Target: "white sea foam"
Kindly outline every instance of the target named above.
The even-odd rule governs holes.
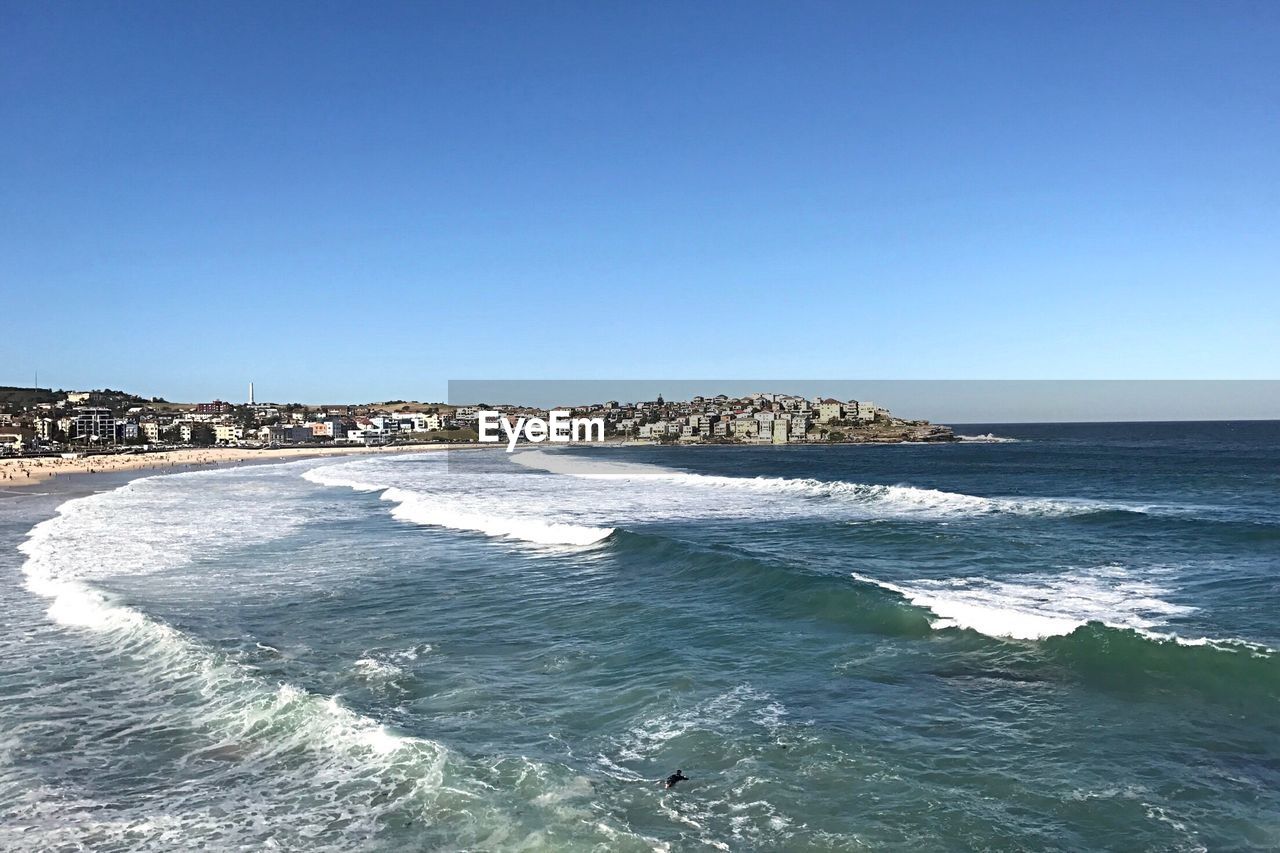
[[[316,501],[295,477],[264,473],[265,465],[251,473],[200,472],[205,479],[156,478],[63,504],[55,516],[32,529],[21,546],[27,589],[49,601],[49,616],[67,630],[54,634],[78,648],[76,658],[90,662],[75,691],[58,691],[56,701],[77,715],[76,735],[88,761],[107,764],[123,749],[133,758],[151,754],[176,781],[162,802],[143,796],[103,805],[65,786],[0,805],[0,848],[165,850],[190,845],[234,849],[264,849],[301,840],[310,850],[348,849],[372,840],[388,820],[411,816],[426,828],[438,823],[463,847],[484,847],[487,840],[506,838],[515,847],[521,819],[490,795],[473,762],[456,757],[435,741],[396,732],[348,707],[339,697],[317,694],[296,685],[264,681],[253,668],[122,601],[100,586],[136,574],[163,575],[166,582],[218,581],[188,567],[207,549],[262,542],[291,533],[314,512],[329,513],[335,507]],[[361,656],[357,669],[370,679],[390,678],[432,647],[425,644]],[[288,512],[247,512],[244,501],[260,495],[265,505]],[[23,784],[0,764],[0,792]],[[579,834],[596,842],[607,835],[588,820]],[[570,808],[566,792],[549,808]]]
[[[27,556],[23,568],[28,590],[50,601],[48,617],[65,626],[90,630],[115,637],[121,651],[152,656],[163,661],[170,678],[186,678],[201,682],[201,690],[212,697],[230,690],[228,700],[244,704],[246,696],[269,688],[236,663],[214,655],[198,641],[132,607],[120,603],[82,579],[82,573],[104,574],[104,563],[112,562],[117,573],[127,573],[134,567],[108,559],[100,548],[114,538],[120,522],[115,512],[97,512],[136,486],[136,482],[119,490],[69,501],[58,508],[58,514],[34,527],[18,548]],[[313,701],[312,716],[319,727],[326,729],[321,739],[347,738],[350,744],[375,745],[381,753],[388,746],[424,745],[435,751],[438,745],[388,734],[382,727],[341,707],[335,699],[317,698],[287,684],[277,688],[281,706]],[[168,552],[172,563],[190,559],[191,529],[171,530]]]
[[[405,666],[410,666],[423,655],[431,652],[433,647],[429,644],[423,643],[407,649],[396,650],[378,649],[368,650],[354,662],[353,669],[364,681],[375,683],[393,683],[407,676]]]
[[[321,466],[303,473],[304,478],[319,485],[350,488],[362,492],[381,492],[381,499],[397,504],[391,514],[397,519],[421,525],[476,532],[490,536],[514,539],[538,545],[587,546],[602,542],[614,532],[614,528],[547,521],[537,516],[498,508],[493,500],[481,504],[482,497],[473,491],[447,495],[402,487],[369,479],[370,467],[349,464]],[[439,470],[441,485],[453,483]]]
[[[525,467],[581,479],[639,484],[652,483],[693,489],[751,493],[766,496],[802,498],[827,498],[878,514],[927,517],[946,516],[967,516],[1003,513],[1022,515],[1072,515],[1110,509],[1142,511],[1146,508],[1121,503],[1049,497],[984,497],[908,485],[866,484],[805,478],[757,477],[737,477],[691,473],[654,465],[593,459],[554,451],[536,450],[513,454],[512,461]]]
[[[1034,638],[1069,633],[1087,622],[1099,622],[1113,627],[1150,630],[1167,623],[1168,619],[1194,612],[1194,607],[1170,603],[1161,597],[1173,592],[1153,577],[1138,575],[1114,564],[1059,574],[1037,574],[1005,580],[966,578],[937,581],[917,581],[904,593],[943,616],[942,627],[949,623],[1003,636]]]
[[[1169,619],[1193,613],[1197,608],[1168,602],[1164,597],[1173,591],[1161,582],[1162,571],[1135,572],[1119,566],[1107,565],[1057,574],[1036,573],[1000,580],[976,577],[941,579],[920,579],[893,583],[853,572],[854,579],[889,590],[936,614],[934,629],[954,627],[971,629],[990,636],[1019,639],[1036,639],[1069,634],[1086,623],[1097,622],[1114,628],[1132,629],[1155,639],[1166,639],[1188,644],[1220,643],[1205,639],[1184,640],[1161,630]]]
[[[412,661],[417,660],[424,655],[430,654],[435,648],[429,643],[421,643],[415,646],[391,653],[390,657],[394,660],[403,661]]]
[[[742,477],[696,474],[653,465],[616,461],[550,450],[521,451],[498,460],[475,457],[451,464],[439,459],[429,463],[406,457],[386,457],[315,465],[302,476],[315,484],[377,493],[396,505],[392,512],[395,518],[415,524],[467,531],[541,546],[585,548],[604,542],[617,528],[675,521],[709,520],[819,518],[853,523],[887,519],[934,521],[999,515],[1064,516],[1117,508],[1141,512],[1144,508],[1095,501],[1036,497],[985,497],[912,485],[867,484],[802,478]]]
[[[601,542],[614,532],[613,528],[588,526],[549,522],[534,518],[470,512],[443,505],[433,497],[398,488],[388,488],[382,492],[382,499],[398,503],[391,514],[398,519],[424,525],[479,532],[489,536],[512,538],[539,545],[587,546]]]
[[[272,762],[277,755],[292,755],[291,770],[260,778],[273,784],[275,791],[240,791],[242,821],[222,819],[217,837],[233,838],[239,830],[256,839],[262,815],[255,816],[255,800],[273,795],[310,797],[323,812],[333,793],[300,794],[321,779],[341,780],[390,773],[403,788],[384,803],[432,797],[439,789],[447,753],[443,746],[425,739],[400,735],[342,705],[336,697],[317,696],[290,684],[269,685],[244,667],[180,631],[116,600],[85,579],[157,570],[157,565],[132,563],[129,548],[121,561],[112,548],[139,503],[153,500],[162,483],[137,481],[119,490],[67,501],[55,516],[33,527],[19,549],[27,556],[23,568],[28,590],[49,600],[48,616],[60,625],[89,634],[96,646],[133,662],[119,677],[148,679],[138,688],[154,699],[153,721],[133,720],[134,727],[153,725],[159,730],[189,729],[213,745],[204,752],[236,755],[238,767]],[[205,542],[196,527],[207,526],[203,513],[191,513],[187,524],[154,525],[133,523],[129,525],[170,568],[192,558],[190,547]],[[148,829],[158,817],[150,814],[122,818],[111,825],[81,824],[65,840],[131,838],[157,839]],[[189,814],[177,824],[190,832],[203,819]],[[175,490],[168,499],[180,505],[183,495]],[[333,801],[333,809],[347,810]]]
[[[973,436],[967,435],[957,435],[956,438],[963,442],[978,443],[1019,443],[1020,439],[1008,437],[997,436],[989,432],[985,434]]]
[[[767,693],[758,690],[748,684],[742,684],[687,708],[650,717],[628,729],[617,746],[617,754],[623,761],[649,760],[670,741],[694,731],[727,731],[744,723],[754,724],[773,737],[779,730],[787,713],[786,708]]]
[[[389,661],[370,656],[366,656],[355,661],[354,667],[363,677],[369,680],[392,680],[404,676],[404,670]]]
[[[1148,513],[1180,512],[1187,509],[1052,497],[985,497],[908,485],[882,485],[795,478],[700,475],[649,464],[608,460],[550,450],[520,451],[507,458],[530,474],[521,476],[501,467],[479,476],[460,469],[445,477],[441,467],[422,469],[411,492],[386,491],[385,497],[402,500],[401,513],[414,520],[504,535],[515,533],[529,540],[580,544],[594,541],[616,525],[691,519],[820,517],[856,523],[892,519],[948,520],[1002,514],[1052,517],[1111,510]],[[966,627],[995,636],[1030,639],[1066,634],[1091,621],[1140,631],[1154,638],[1173,639],[1159,630],[1169,620],[1191,610],[1167,601],[1166,578],[1110,567],[1002,579],[966,578],[890,583],[869,579],[936,613],[936,627]],[[327,469],[307,475],[331,483],[339,477],[368,484],[402,482],[405,475],[362,460],[343,473]],[[491,509],[490,489],[528,509],[518,522]],[[1178,642],[1222,645],[1224,641],[1178,638]]]

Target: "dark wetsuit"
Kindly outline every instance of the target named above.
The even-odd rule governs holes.
[[[682,770],[678,770],[677,772],[667,777],[665,781],[665,788],[669,789],[674,787],[679,781],[687,781],[689,777],[683,775]]]

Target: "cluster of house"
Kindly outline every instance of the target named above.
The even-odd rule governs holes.
[[[631,403],[612,401],[571,409],[576,416],[604,417],[607,435],[659,442],[700,442],[721,440],[748,443],[782,443],[826,440],[842,428],[865,426],[891,417],[888,411],[868,401],[809,398],[785,394],[763,393],[734,398],[723,395],[712,397],[695,397],[688,401],[667,402],[660,397],[654,401]],[[510,407],[494,407],[509,418],[521,415],[547,416],[545,411]],[[465,424],[475,417],[475,408],[461,407],[455,412],[458,423]]]
[[[379,412],[355,416],[347,406],[340,410],[286,410],[270,404],[239,406],[217,400],[197,405],[194,410],[168,411],[142,405],[120,410],[100,405],[80,405],[90,400],[90,392],[72,392],[56,403],[41,403],[20,414],[0,414],[0,449],[16,452],[74,446],[98,447],[137,444],[169,444],[274,445],[325,442],[360,444],[384,444],[406,433],[426,433],[455,427],[451,414],[436,412]]]
[[[761,393],[733,399],[725,395],[671,403],[661,400],[624,406],[613,402],[604,404],[606,421],[612,420],[617,432],[643,440],[692,442],[722,440],[734,440],[749,443],[783,443],[826,439],[838,427],[856,427],[889,417],[889,412],[868,401],[809,398],[785,394]]]
[[[63,445],[202,444],[269,446],[329,442],[372,445],[442,430],[475,428],[480,410],[496,410],[509,419],[525,416],[546,416],[548,410],[506,405],[440,406],[417,412],[348,407],[315,410],[264,404],[235,405],[218,400],[179,410],[140,405],[124,408],[96,405],[90,392],[71,392],[55,403],[41,403],[20,414],[0,414],[0,450],[56,449]],[[894,420],[888,411],[866,401],[762,393],[735,398],[724,395],[672,402],[662,400],[628,403],[613,401],[569,408],[576,415],[604,418],[607,436],[659,442],[729,441],[747,443],[781,443],[829,440],[846,436],[851,429]]]
[[[437,412],[425,413],[388,413],[365,416],[353,416],[327,412],[310,415],[292,413],[286,421],[258,428],[256,434],[249,434],[250,440],[269,445],[331,441],[340,443],[374,445],[387,443],[403,435],[434,432],[455,427],[452,419]],[[230,437],[226,443],[245,440],[244,433],[238,438]]]

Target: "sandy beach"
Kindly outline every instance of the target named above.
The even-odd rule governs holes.
[[[85,456],[74,458],[50,457],[17,457],[0,459],[0,488],[36,484],[61,476],[135,471],[150,471],[161,472],[204,465],[213,466],[240,462],[274,460],[284,461],[303,458],[348,455],[406,453],[473,447],[477,445],[435,444],[414,445],[287,448],[263,449],[222,447],[194,448],[139,454],[112,454]]]

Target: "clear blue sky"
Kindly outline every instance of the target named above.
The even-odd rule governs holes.
[[[1280,360],[1280,3],[707,3],[244,3],[218,2],[38,3],[1,0],[0,30],[0,383],[86,388],[106,386],[179,399],[242,398],[250,378],[265,398],[284,400],[443,398],[447,379],[636,377],[1063,378],[1278,378]]]

